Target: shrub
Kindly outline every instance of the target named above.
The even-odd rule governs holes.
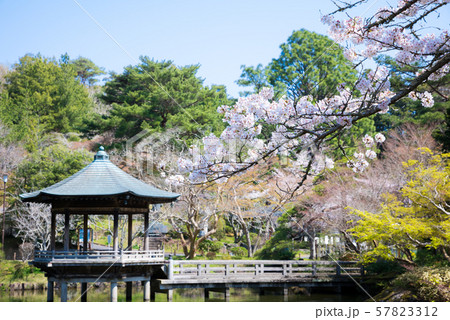
[[[241,257],[248,256],[248,250],[246,248],[240,247],[234,247],[230,250],[233,255],[237,257]]]
[[[419,301],[436,301],[441,302],[450,301],[450,269],[447,267],[420,267],[410,271],[406,272],[397,278],[391,283],[398,289],[410,290],[416,296]]]
[[[365,268],[368,273],[378,274],[382,274],[393,273],[400,274],[406,271],[406,269],[401,266],[398,262],[394,261],[386,260],[382,259],[378,259],[375,263],[372,263],[366,266]]]
[[[216,253],[214,252],[208,252],[206,255],[206,257],[210,260],[211,260],[215,259],[216,255]]]

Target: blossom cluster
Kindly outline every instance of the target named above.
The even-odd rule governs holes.
[[[367,134],[362,139],[363,143],[366,148],[366,152],[355,152],[353,156],[355,158],[348,161],[347,166],[357,173],[362,172],[369,166],[369,162],[365,159],[374,160],[377,156],[376,152],[373,149],[373,147],[384,142],[386,139],[382,133],[378,133],[373,137]]]
[[[439,34],[421,32],[419,23],[439,6],[446,5],[449,0],[430,0],[410,1],[400,0],[396,7],[385,7],[378,10],[372,19],[364,19],[360,17],[351,17],[341,21],[330,15],[323,15],[321,21],[329,26],[329,34],[336,41],[340,43],[346,43],[345,57],[351,61],[369,59],[380,53],[392,51],[396,54],[395,59],[401,65],[417,65],[425,69],[432,67],[438,60],[435,56],[441,56],[450,49],[450,38],[448,30],[441,30]],[[436,80],[448,73],[449,65],[447,64],[431,76],[430,80]],[[428,106],[432,101],[427,101]]]

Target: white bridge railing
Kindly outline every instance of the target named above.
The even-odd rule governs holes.
[[[285,260],[169,260],[169,264],[167,268],[167,274],[169,279],[208,278],[215,278],[219,277],[223,278],[246,277],[311,277],[334,276],[352,276],[363,275],[364,271],[363,267],[357,266],[355,261],[319,261]]]
[[[117,251],[117,252],[109,250],[97,251],[85,251],[72,250],[70,251],[36,251],[34,257],[34,262],[46,262],[62,260],[81,260],[87,263],[90,261],[114,260],[126,262],[127,261],[164,261],[164,250],[135,251]]]

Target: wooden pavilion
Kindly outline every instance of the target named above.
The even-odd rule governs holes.
[[[149,207],[153,204],[169,203],[175,201],[180,195],[161,190],[144,183],[126,173],[110,162],[107,154],[101,146],[92,163],[70,177],[47,188],[35,192],[19,195],[24,202],[35,202],[51,204],[51,242],[49,251],[37,251],[32,263],[37,267],[43,270],[48,278],[48,301],[54,301],[54,283],[58,282],[61,289],[61,301],[67,301],[67,283],[81,283],[81,301],[87,301],[87,284],[97,282],[109,282],[111,286],[111,301],[117,301],[117,281],[126,282],[126,301],[131,301],[133,281],[142,281],[144,288],[144,301],[150,301],[150,281],[152,274],[164,265],[164,250],[149,250]],[[83,246],[82,250],[70,250],[70,223],[72,215],[83,215],[83,229],[88,231],[89,215],[113,215],[113,242],[112,249],[95,251],[88,250],[88,233],[84,232]],[[143,251],[132,251],[133,239],[133,219],[134,215],[142,215],[144,220],[143,237]],[[128,238],[127,249],[119,251],[118,229],[119,225],[119,215],[126,215],[128,219]],[[56,218],[58,214],[64,215],[64,233],[63,242],[64,246],[62,251],[56,250],[55,242],[56,236]]]

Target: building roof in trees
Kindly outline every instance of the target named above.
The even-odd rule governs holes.
[[[175,201],[179,196],[179,194],[168,192],[149,185],[131,176],[110,162],[109,157],[102,146],[94,157],[94,161],[73,175],[51,186],[35,192],[21,194],[20,197],[24,202],[42,202],[51,203],[56,200],[60,200],[69,199],[74,200],[77,198],[116,197],[120,197],[126,200],[131,197],[140,199],[148,203],[166,203]]]

